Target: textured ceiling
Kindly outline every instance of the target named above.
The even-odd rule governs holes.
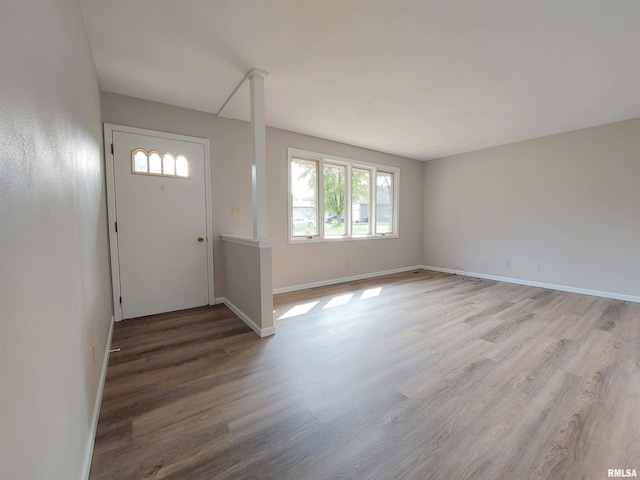
[[[640,116],[640,2],[633,0],[475,0],[415,0],[81,0],[102,90],[215,113],[252,66],[271,73],[266,81],[267,125],[369,148],[424,160]],[[249,96],[246,88],[225,107],[224,116],[249,120]]]

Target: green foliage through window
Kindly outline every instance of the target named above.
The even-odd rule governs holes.
[[[307,239],[322,238],[328,239],[396,235],[396,197],[397,179],[399,172],[397,168],[358,163],[345,159],[329,158],[316,154],[311,154],[307,157],[290,155],[289,169],[290,187],[290,232],[291,238]]]

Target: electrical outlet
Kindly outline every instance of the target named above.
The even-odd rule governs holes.
[[[240,214],[240,206],[235,204],[231,206],[231,213],[235,215],[238,214]]]
[[[94,345],[91,345],[91,358],[92,364],[95,368],[95,350]]]
[[[511,260],[506,260],[505,265],[507,267],[511,267]]]
[[[351,266],[351,262],[350,259],[347,259],[345,262],[345,267],[349,268]]]
[[[482,257],[480,261],[481,264],[486,264],[486,258],[484,257]]]
[[[534,270],[539,271],[540,269],[540,263],[536,263],[538,262],[534,263]]]

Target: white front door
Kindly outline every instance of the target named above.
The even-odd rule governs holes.
[[[117,267],[119,278],[114,280],[114,290],[119,283],[118,301],[123,319],[200,306],[209,304],[209,277],[213,275],[209,270],[210,242],[207,235],[205,144],[166,138],[160,134],[143,134],[112,130],[114,202],[109,202],[115,209],[115,222],[112,226],[117,245]]]

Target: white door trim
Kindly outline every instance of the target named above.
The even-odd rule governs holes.
[[[166,139],[188,142],[203,145],[204,151],[205,199],[207,250],[208,305],[215,304],[214,286],[214,276],[212,222],[210,150],[209,139],[207,139],[132,127],[106,123],[104,123],[104,131],[105,163],[107,186],[107,206],[112,280],[113,304],[115,321],[122,321],[123,315],[120,300],[121,293],[120,272],[118,257],[118,241],[115,229],[116,215],[114,157],[111,149],[114,132],[119,132],[150,136]]]

